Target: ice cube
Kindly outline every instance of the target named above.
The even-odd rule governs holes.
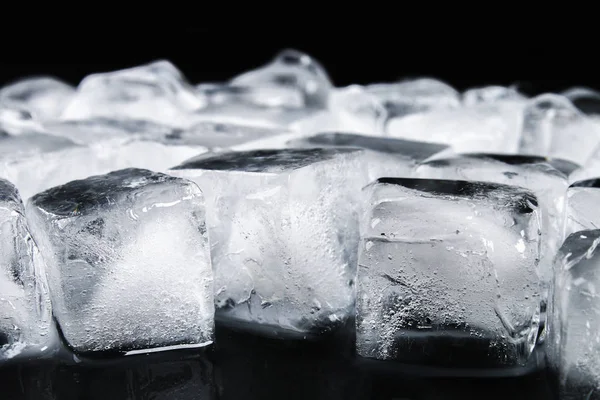
[[[248,327],[253,325],[268,334],[308,334],[342,321],[346,318],[354,302],[354,280],[358,239],[358,198],[361,187],[367,183],[360,149],[282,149],[234,152],[198,157],[172,169],[169,173],[195,180],[207,197],[207,221],[211,242],[211,254],[215,275],[216,302],[218,315],[225,320]]]
[[[539,252],[537,199],[533,193],[525,189],[492,183],[440,180],[382,178],[367,187],[369,207],[361,224],[361,239],[358,268],[357,319],[357,351],[360,356],[386,360],[393,359],[411,363],[453,367],[520,366],[527,361],[535,346],[540,313],[540,281],[537,262]]]
[[[300,91],[289,90],[289,88],[276,86],[277,87],[258,87],[236,86],[225,83],[203,83],[196,86],[195,92],[206,100],[207,104],[214,106],[230,103],[244,103],[266,108],[284,108],[297,109],[305,107],[304,95]]]
[[[519,153],[554,157],[566,159],[582,165],[592,156],[594,150],[600,143],[600,126],[582,113],[565,97],[552,94],[544,94],[531,99],[525,108],[519,148]]]
[[[431,143],[411,141],[393,138],[367,136],[337,132],[327,132],[312,136],[297,139],[287,144],[292,147],[347,147],[362,148],[370,151],[365,154],[370,180],[374,180],[378,178],[387,176],[398,177],[408,177],[412,175],[417,164],[449,148],[447,146]]]
[[[387,111],[376,97],[368,93],[361,87],[356,85],[346,87],[333,90],[330,97],[329,108],[326,112],[315,113],[304,118],[300,118],[289,126],[293,129],[306,135],[329,131],[339,131],[379,136],[385,134],[385,125],[387,118]]]
[[[460,95],[454,88],[443,82],[435,79],[427,78],[419,78],[421,79],[408,80],[396,83],[388,83],[372,84],[365,87],[366,91],[379,99],[386,109],[390,118],[402,117],[407,115],[429,111],[435,109],[454,109],[460,107]]]
[[[0,89],[0,104],[10,104],[19,108],[26,110],[32,114],[35,119],[40,120],[54,119],[60,115],[67,103],[74,94],[74,88],[66,83],[51,77],[38,77],[20,80]]]
[[[25,219],[23,204],[16,188],[6,180],[0,178],[0,335],[0,362],[22,354],[40,353],[46,350],[51,343],[51,308],[45,274],[45,265],[36,244],[30,235],[28,225]]]
[[[57,185],[61,185],[75,179],[81,179],[89,176],[103,174],[120,169],[133,167],[150,169],[156,171],[165,171],[170,167],[206,150],[196,146],[171,145],[145,140],[112,139],[92,144],[88,146],[71,146],[58,151],[30,154],[0,158],[0,176],[10,180],[18,187],[23,197],[27,198],[41,191]],[[24,139],[6,138],[0,138],[0,145],[3,141],[12,142],[20,142],[13,148],[18,148],[29,136],[22,135]],[[56,141],[40,141],[33,137],[35,146],[54,146]],[[47,135],[51,137],[69,143],[68,139]]]
[[[519,143],[519,130],[522,118],[522,112],[519,106],[515,106],[514,102],[498,102],[496,103],[484,103],[473,106],[466,106],[454,109],[441,108],[427,112],[417,113],[389,120],[387,124],[387,132],[390,136],[413,140],[449,144],[456,152],[481,152],[493,149],[502,153],[515,153]]]
[[[212,342],[214,309],[211,265],[209,260],[203,195],[196,185],[188,181],[141,169],[126,169],[67,183],[35,195],[26,205],[34,236],[42,249],[48,265],[48,276],[55,316],[66,342],[75,352],[84,353],[102,351],[133,352],[172,346],[203,346]]]
[[[466,106],[474,106],[482,104],[492,104],[500,102],[522,102],[527,99],[513,87],[493,86],[485,86],[487,87],[473,88],[468,90],[463,93],[463,104]]]
[[[596,287],[600,281],[600,259],[597,247],[600,242],[600,230],[584,230],[571,234],[565,241],[556,258],[557,269],[561,271],[557,278],[555,293],[555,327],[552,341],[555,352],[551,353],[555,365],[559,370],[561,399],[588,399],[600,389],[600,299]]]
[[[108,73],[100,73],[87,76],[79,85],[76,93],[61,114],[62,119],[85,119],[97,117],[141,119],[169,125],[188,126],[187,113],[204,106],[202,99],[195,94],[193,88],[184,79],[181,73],[170,63],[166,61],[158,61],[146,65]]]
[[[560,93],[569,100],[580,110],[586,114],[593,116],[598,116],[600,113],[600,93],[592,89],[584,87],[574,87]]]
[[[290,132],[281,128],[273,128],[252,126],[227,123],[209,122],[201,122],[188,129],[175,131],[165,136],[163,141],[167,144],[172,144],[202,146],[208,148],[226,148],[276,136],[290,134]]]
[[[17,135],[25,133],[39,133],[42,129],[39,121],[34,120],[32,114],[25,109],[13,105],[1,104],[0,102],[0,135]]]
[[[82,120],[57,120],[44,123],[44,132],[53,135],[66,137],[77,143],[86,145],[114,139],[144,139],[160,141],[166,141],[166,138],[179,135],[182,129],[168,125],[159,124],[150,121],[122,118],[124,119],[116,119],[101,117]]]
[[[292,94],[287,97],[294,100],[291,106],[297,106],[297,100],[300,96],[303,101],[302,106],[309,108],[327,108],[329,96],[332,85],[325,70],[318,62],[308,55],[299,51],[289,49],[281,52],[268,64],[260,68],[244,73],[233,78],[230,83],[234,86],[248,87],[271,88],[279,89],[279,93],[284,89]]]
[[[14,163],[32,156],[38,156],[41,154],[80,147],[77,144],[67,138],[50,135],[32,133],[15,136],[10,135],[0,136],[0,166]]]
[[[600,226],[600,210],[598,210],[598,204],[600,200],[600,179],[591,179],[577,182],[570,185],[567,192],[566,203],[565,229],[564,236],[566,237],[573,233],[582,230],[587,230],[598,229]]]

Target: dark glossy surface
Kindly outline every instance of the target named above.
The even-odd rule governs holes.
[[[347,326],[319,340],[288,340],[260,337],[217,325],[215,345],[203,350],[169,352],[127,357],[122,359],[73,362],[69,356],[61,362],[39,362],[0,368],[0,398],[9,400],[16,399],[142,399],[297,400],[369,400],[490,399],[552,399],[552,381],[544,369],[521,376],[484,376],[483,371],[478,371],[479,377],[461,377],[452,369],[432,374],[430,370],[393,363],[359,359],[354,356],[352,330]]]

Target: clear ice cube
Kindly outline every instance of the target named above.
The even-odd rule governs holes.
[[[593,154],[594,149],[600,144],[600,125],[580,112],[568,99],[562,96],[553,94],[544,94],[531,99],[525,108],[524,112],[519,149],[519,153],[554,157],[566,159],[581,165],[585,164]]]
[[[268,64],[260,68],[246,72],[233,78],[229,83],[234,86],[268,88],[273,88],[281,93],[282,89],[292,93],[287,97],[295,100],[290,106],[297,106],[297,100],[300,96],[303,101],[302,106],[308,108],[327,108],[329,96],[332,85],[325,70],[318,62],[308,55],[299,51],[289,49],[281,52]]]
[[[361,151],[356,149],[282,149],[234,152],[198,157],[172,169],[169,173],[195,180],[207,197],[207,220],[211,243],[211,254],[215,275],[217,315],[231,323],[254,327],[268,334],[310,334],[340,322],[348,316],[354,301],[354,280],[358,239],[358,198],[361,187],[367,183]]]
[[[485,87],[473,88],[466,91],[462,94],[462,101],[465,106],[475,106],[483,104],[492,104],[502,102],[522,102],[527,99],[513,87],[493,86],[487,86]]]
[[[0,104],[9,104],[28,111],[38,120],[44,120],[57,118],[62,112],[64,108],[75,92],[74,87],[52,77],[38,77],[20,80],[2,88],[0,91]]]
[[[83,353],[103,351],[134,352],[173,346],[202,346],[211,343],[213,334],[213,296],[212,275],[205,222],[204,198],[200,189],[192,182],[141,169],[126,169],[67,183],[38,194],[28,201],[27,210],[34,236],[46,257],[54,314],[67,344],[76,352]]]
[[[389,118],[401,117],[416,113],[426,112],[435,109],[454,109],[460,107],[460,95],[456,90],[447,84],[438,80],[429,78],[419,78],[421,79],[408,80],[395,83],[384,83],[367,85],[365,88],[368,93],[373,95],[383,104],[387,111]]]
[[[553,348],[551,354],[554,366],[559,369],[560,399],[591,399],[600,389],[600,298],[596,288],[600,281],[600,257],[597,247],[600,242],[600,230],[583,230],[572,234],[566,239],[556,258],[558,274],[555,288],[554,317]]]
[[[370,181],[382,177],[409,177],[413,175],[415,167],[421,162],[435,155],[448,149],[448,146],[431,143],[411,141],[393,138],[368,136],[337,132],[327,132],[312,136],[300,138],[289,142],[287,146],[296,147],[347,147],[362,148],[370,151],[365,154]]]
[[[187,83],[181,73],[169,61],[157,61],[146,65],[113,72],[90,75],[83,79],[77,89],[76,93],[61,114],[61,119],[87,119],[96,117],[141,119],[166,124],[174,124],[185,126],[189,123],[186,114],[205,105],[202,99],[195,94],[192,86]]]
[[[566,202],[565,229],[564,236],[566,237],[573,233],[583,230],[591,230],[600,228],[600,211],[598,207],[600,200],[600,179],[591,179],[589,180],[579,181],[570,185],[567,191]]]
[[[537,201],[534,194],[525,189],[492,183],[438,180],[382,178],[365,188],[369,196],[368,209],[361,224],[361,240],[358,265],[357,322],[357,351],[360,356],[386,360],[392,359],[415,364],[454,367],[476,367],[519,366],[526,363],[536,343],[540,313],[540,280],[537,262],[539,251]]]
[[[30,234],[21,199],[17,190],[10,182],[0,178],[0,339],[0,362],[16,356],[44,352],[51,343],[51,306],[45,274],[45,265],[37,246]]]

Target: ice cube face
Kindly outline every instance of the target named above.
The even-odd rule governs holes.
[[[291,141],[288,145],[294,147],[352,147],[370,150],[365,154],[370,181],[386,176],[399,177],[411,177],[418,163],[444,151],[448,150],[448,146],[432,143],[411,141],[393,138],[368,136],[339,132],[327,132]]]
[[[563,226],[564,206],[568,181],[568,177],[578,166],[566,160],[529,156],[493,154],[460,154],[445,158],[438,158],[425,162],[417,168],[415,176],[420,178],[439,179],[453,179],[475,181],[487,181],[502,184],[524,187],[534,192],[540,204],[540,215],[542,222],[542,254],[546,256],[546,262],[542,263],[542,267],[550,282],[553,261],[553,257],[563,240]]]
[[[348,317],[354,302],[354,285],[358,239],[358,213],[360,188],[368,182],[359,149],[289,149],[284,150],[264,150],[226,153],[193,159],[173,169],[170,173],[194,180],[206,194],[212,263],[215,271],[215,299],[219,318],[244,325],[253,323],[272,332],[296,334],[312,333]]]
[[[24,207],[16,188],[6,180],[0,178],[0,319],[0,362],[32,351],[39,353],[47,349],[51,342],[51,306],[45,274],[45,266],[36,244],[30,235],[24,212]]]
[[[92,353],[102,351],[130,352],[181,345],[200,346],[211,343],[213,335],[213,296],[212,273],[208,250],[204,203],[201,191],[191,182],[142,169],[127,169],[76,181],[39,193],[28,202],[28,210],[36,239],[42,248],[48,265],[48,275],[55,315],[66,342],[77,353]]]
[[[86,119],[96,117],[139,119],[168,124],[183,126],[187,124],[186,114],[203,106],[202,100],[195,94],[193,89],[184,79],[181,73],[170,63],[166,61],[158,61],[146,65],[114,72],[89,75],[80,83],[76,93],[61,114],[61,119]]]
[[[575,182],[569,186],[567,193],[565,224],[565,237],[581,230],[588,230],[597,229],[600,225],[600,210],[598,210],[598,204],[600,200],[600,180],[596,179]]]
[[[600,258],[597,247],[600,242],[600,230],[583,230],[572,234],[566,239],[556,258],[558,273],[555,289],[555,331],[553,343],[556,350],[556,365],[559,371],[561,398],[586,398],[600,387],[600,300],[596,288],[600,279]]]
[[[541,284],[538,268],[539,248],[537,198],[527,189],[489,183],[441,180],[382,178],[367,187],[368,209],[361,224],[361,238],[358,267],[357,318],[357,353],[363,357],[442,366],[517,366],[526,362],[534,348],[539,325]]]

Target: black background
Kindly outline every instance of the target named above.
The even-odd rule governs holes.
[[[505,31],[491,37],[476,28],[453,32],[451,28],[444,27],[434,32],[427,32],[428,27],[403,29],[392,26],[384,30],[360,25],[349,32],[336,29],[313,31],[309,29],[265,30],[258,34],[252,29],[230,30],[231,25],[224,22],[222,26],[207,28],[160,28],[84,32],[77,30],[56,33],[51,30],[38,33],[34,40],[24,36],[15,41],[15,36],[4,42],[0,56],[0,86],[24,76],[50,74],[76,85],[87,74],[126,68],[159,59],[168,59],[181,69],[192,83],[224,81],[239,73],[264,64],[283,48],[294,48],[309,53],[323,64],[336,85],[392,81],[405,77],[430,76],[444,80],[459,89],[490,84],[508,85],[516,83],[528,94],[563,90],[576,84],[600,89],[600,61],[596,58],[595,43],[576,37],[553,38],[544,31],[523,34],[511,31],[510,26],[504,26]]]

